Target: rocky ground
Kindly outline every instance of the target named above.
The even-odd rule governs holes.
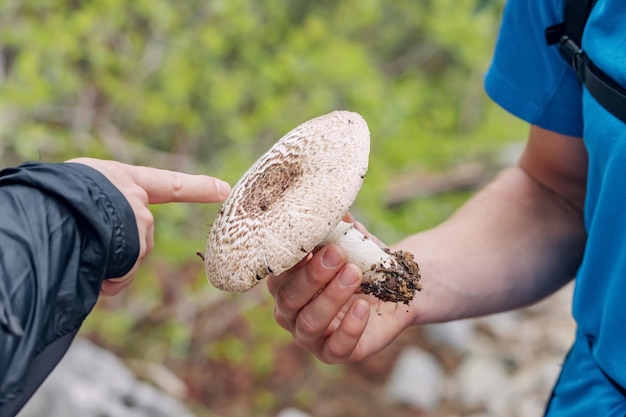
[[[323,366],[289,342],[277,347],[268,377],[264,381],[266,391],[272,393],[265,404],[260,399],[258,391],[247,370],[215,365],[204,376],[204,392],[176,399],[166,392],[178,392],[174,389],[165,390],[139,380],[118,357],[84,340],[80,340],[19,417],[193,417],[217,416],[302,417],[363,417],[367,416],[422,417],[540,417],[574,333],[574,324],[568,311],[572,287],[568,286],[550,298],[530,308],[483,318],[411,329],[381,353],[361,362],[344,366]]]
[[[410,330],[384,352],[360,363],[349,366],[350,371],[342,383],[337,396],[337,387],[329,387],[326,398],[334,398],[338,412],[325,411],[334,407],[326,402],[306,411],[308,416],[358,416],[443,417],[463,416],[472,417],[540,417],[565,355],[573,338],[575,326],[569,312],[572,287],[568,286],[550,298],[530,308],[483,318],[436,325]],[[279,417],[300,417],[291,410]]]

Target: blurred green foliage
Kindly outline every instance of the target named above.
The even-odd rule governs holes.
[[[249,165],[285,133],[307,119],[341,108],[361,113],[369,123],[372,140],[369,172],[353,210],[370,230],[389,243],[444,220],[467,198],[467,194],[449,194],[410,200],[398,208],[389,208],[384,198],[394,176],[416,169],[440,171],[524,137],[524,127],[489,102],[482,89],[482,77],[486,70],[499,24],[502,1],[404,0],[290,0],[134,0],[5,0],[0,3],[0,159],[5,166],[27,160],[60,161],[75,156],[89,156],[218,176],[233,184]],[[270,304],[263,289],[241,297],[218,293],[207,285],[196,251],[201,250],[217,206],[169,205],[154,208],[157,244],[133,286],[120,296],[102,301],[84,326],[85,333],[126,357],[141,357],[170,366],[190,385],[206,383],[218,364],[228,363],[231,369],[245,362],[255,382],[267,381],[274,365],[273,349],[288,343],[290,337],[273,323]],[[270,411],[277,401],[266,391],[257,391],[253,402]],[[195,398],[210,404],[211,394],[204,392]],[[293,399],[312,395],[296,391]]]

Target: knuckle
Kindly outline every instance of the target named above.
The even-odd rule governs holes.
[[[314,347],[309,344],[304,342],[303,340],[299,338],[294,334],[294,344],[301,349],[312,353],[321,360],[323,361],[322,359]]]
[[[354,326],[346,326],[341,329],[341,332],[345,333],[344,334],[346,339],[352,340],[356,340],[361,337],[362,333],[361,328]]]
[[[169,171],[173,173],[172,177],[172,181],[171,185],[173,190],[178,191],[183,189],[185,175],[183,173],[175,171]]]
[[[275,300],[276,298],[276,305],[280,310],[285,311],[293,312],[297,311],[302,307],[298,301],[295,294],[283,285],[277,290]]]
[[[333,353],[326,347],[323,351],[316,355],[319,360],[324,363],[330,365],[334,365],[341,364],[346,362],[346,360],[344,360],[339,356],[338,356]]]
[[[353,294],[353,290],[349,288],[339,288],[335,286],[329,286],[325,290],[321,291],[317,294],[317,302],[327,308],[336,308],[339,306],[344,305],[349,298]]]
[[[322,291],[318,296],[320,298],[320,302],[330,306],[341,304],[345,301],[345,296],[342,292],[336,291],[333,287],[333,290]]]
[[[150,210],[146,207],[144,207],[144,208],[137,216],[137,220],[144,225],[149,228],[151,228],[154,224],[154,217]]]
[[[339,363],[337,362],[336,362],[322,354],[318,354],[316,355],[315,355],[319,361],[327,365],[334,365]]]
[[[346,362],[346,357],[347,353],[343,347],[337,344],[329,342],[326,347],[325,357],[327,358],[329,364],[335,364],[342,363]]]
[[[296,331],[298,335],[302,335],[310,337],[319,334],[322,330],[319,320],[316,319],[316,317],[306,313],[307,312],[303,312],[298,315],[296,322]]]
[[[281,327],[289,331],[293,328],[291,321],[286,317],[280,309],[276,308],[274,310],[273,316],[276,323]]]
[[[175,198],[179,197],[183,194],[185,181],[184,180],[184,176],[182,173],[174,171],[168,171],[171,175],[169,184],[170,190],[168,190]]]
[[[144,257],[149,255],[154,247],[154,240],[152,239],[147,239],[146,242],[146,248],[145,252]]]
[[[318,268],[314,264],[306,268],[305,274],[305,278],[307,283],[310,287],[315,288],[322,289],[328,282],[333,275],[325,274]]]
[[[270,295],[274,298],[276,298],[277,292],[278,290],[275,281],[274,277],[271,275],[267,277],[266,282],[266,286]]]

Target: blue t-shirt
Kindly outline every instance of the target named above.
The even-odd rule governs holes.
[[[546,46],[543,29],[563,20],[563,0],[508,0],[492,64],[485,79],[486,92],[506,110],[532,124],[567,135],[582,137],[589,155],[588,179],[584,218],[588,239],[583,260],[576,277],[573,312],[578,328],[577,339],[555,388],[548,416],[626,416],[626,281],[626,125],[602,108],[579,83],[575,75],[558,53],[558,46]],[[622,0],[598,0],[589,18],[582,40],[582,47],[597,66],[621,85],[626,86],[626,3]]]

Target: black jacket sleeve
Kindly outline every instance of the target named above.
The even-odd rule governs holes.
[[[123,276],[132,268],[139,254],[139,239],[135,217],[129,204],[119,190],[97,171],[84,165],[69,163],[56,164],[40,163],[29,163],[0,171],[0,417],[15,415],[62,357],[82,323],[97,301],[102,281],[107,278]]]

